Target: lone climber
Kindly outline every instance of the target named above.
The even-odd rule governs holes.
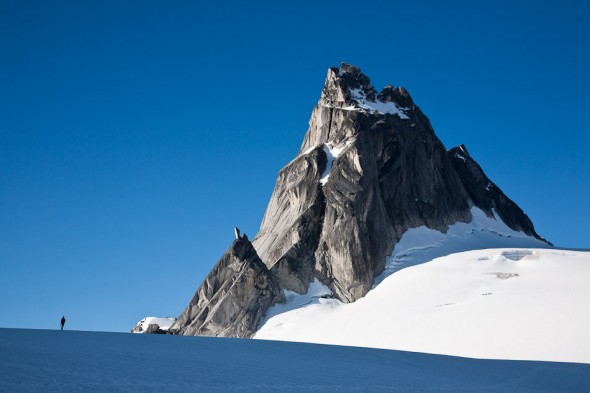
[[[60,323],[61,325],[61,330],[63,330],[65,325],[65,321],[66,322],[65,316],[62,316]]]

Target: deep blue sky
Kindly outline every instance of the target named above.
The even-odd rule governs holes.
[[[589,124],[590,92],[590,10],[583,2],[447,2],[352,2],[268,4],[200,4],[196,2],[60,2],[0,1],[0,327],[56,328],[63,313],[70,329],[126,331],[145,315],[178,316],[211,267],[231,243],[236,225],[253,238],[261,221],[279,170],[295,156],[305,133],[311,110],[319,97],[327,69],[344,61],[360,66],[379,90],[386,84],[404,85],[432,122],[438,136],[448,148],[464,143],[489,176],[530,215],[538,232],[559,246],[590,247],[588,196],[590,192]]]

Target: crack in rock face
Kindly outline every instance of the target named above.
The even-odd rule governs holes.
[[[527,256],[533,255],[533,252],[528,250],[511,250],[509,251],[504,251],[500,254],[503,258],[514,261],[518,261],[521,260]]]

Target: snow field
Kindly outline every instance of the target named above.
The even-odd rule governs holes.
[[[318,282],[313,283],[307,295],[286,292],[288,304],[273,306],[261,323],[255,338],[404,350],[491,359],[543,360],[590,363],[590,336],[586,333],[590,326],[590,287],[585,283],[590,274],[590,252],[553,249],[544,242],[508,228],[497,215],[489,217],[480,209],[472,208],[472,222],[451,224],[445,234],[422,226],[408,230],[396,245],[386,264],[386,270],[376,279],[374,288],[363,298],[349,305],[317,294],[331,293],[329,289]]]
[[[240,339],[111,333],[10,329],[0,329],[0,392],[38,393],[101,392],[159,392],[246,392],[266,393],[289,392],[478,392],[587,392],[590,385],[590,365],[561,363],[478,360],[416,353],[359,348]]]
[[[590,274],[590,252],[537,249],[518,250],[504,249],[487,249],[454,254],[400,270],[386,278],[363,298],[351,304],[345,304],[333,299],[325,299],[309,305],[273,316],[262,325],[254,338],[393,349],[481,358],[541,360],[590,363],[590,337],[587,333],[590,322],[590,290],[586,282]]]

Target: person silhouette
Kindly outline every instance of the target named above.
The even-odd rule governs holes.
[[[66,320],[65,317],[66,316],[62,316],[61,320],[60,324],[61,322],[61,330],[63,330],[65,325]]]

